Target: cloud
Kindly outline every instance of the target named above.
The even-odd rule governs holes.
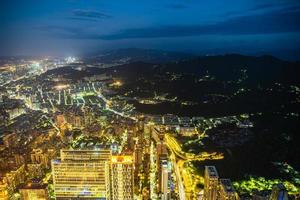
[[[72,12],[75,17],[72,19],[94,19],[92,20],[107,19],[113,17],[111,16],[101,12],[95,11],[85,10],[79,9],[75,9],[77,10],[73,10],[73,12]]]
[[[91,35],[90,37],[95,39],[112,40],[135,38],[148,38],[171,37],[196,36],[199,35],[220,35],[224,34],[227,35],[250,34],[264,34],[273,33],[296,32],[300,32],[300,12],[293,10],[287,11],[277,11],[266,13],[247,16],[240,16],[236,17],[223,21],[218,22],[214,24],[202,25],[181,25],[169,26],[151,27],[131,29],[127,29],[116,33],[100,36]]]
[[[99,20],[91,18],[87,18],[77,17],[69,17],[66,19],[73,20],[83,21],[94,22],[98,22]]]
[[[134,39],[145,38],[163,38],[182,37],[208,35],[236,35],[259,34],[286,33],[295,32],[300,34],[300,12],[294,9],[281,10],[277,10],[266,13],[232,17],[223,21],[220,21],[213,24],[180,25],[147,27],[141,28],[134,28],[121,30],[117,32],[104,35],[97,33],[97,31],[89,32],[88,30],[77,27],[56,26],[40,27],[39,30],[49,33],[56,37],[67,39],[108,40]]]
[[[48,25],[46,26],[42,26],[32,27],[36,30],[44,32],[53,33],[63,32],[64,33],[80,33],[77,31],[81,30],[75,27],[64,26],[52,25]]]
[[[169,4],[164,7],[175,10],[181,10],[187,8],[187,6],[183,4]]]
[[[257,12],[264,13],[272,11],[276,11],[278,12],[282,11],[284,12],[299,11],[300,9],[300,3],[298,2],[290,3],[293,1],[289,2],[288,1],[284,2],[276,2],[270,3],[272,2],[266,3],[260,3],[252,7],[245,11],[230,11],[223,15],[223,17],[234,17],[241,16],[250,15]]]

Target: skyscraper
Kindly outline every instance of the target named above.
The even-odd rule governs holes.
[[[162,161],[161,166],[161,192],[162,198],[160,199],[164,200],[168,200],[169,199],[168,196],[168,182],[169,178],[168,169],[168,165],[167,161]]]
[[[219,176],[217,171],[215,167],[216,166],[205,166],[205,170],[204,195],[204,199],[207,200],[216,200],[218,195],[218,186]]]
[[[112,156],[111,163],[112,184],[111,185],[112,189],[111,190],[112,200],[133,200],[133,194],[134,178],[133,157],[128,155],[124,156]]]
[[[61,200],[74,198],[85,199],[110,199],[110,170],[111,150],[105,149],[99,150],[61,150],[61,158],[58,160],[52,160],[52,172],[54,183],[54,189],[55,195],[57,200]]]
[[[222,200],[237,200],[239,199],[238,195],[234,189],[230,180],[231,179],[220,179],[219,194],[219,199]]]

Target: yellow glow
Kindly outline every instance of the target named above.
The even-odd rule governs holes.
[[[133,161],[133,157],[131,156],[127,156],[123,155],[125,156],[112,156],[111,160],[113,164],[114,163],[132,163]]]
[[[67,84],[63,85],[57,85],[53,87],[57,90],[62,90],[67,88],[70,86]]]
[[[121,81],[117,80],[115,81],[110,85],[112,86],[119,87],[123,85],[123,83]]]

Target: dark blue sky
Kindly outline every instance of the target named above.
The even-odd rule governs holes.
[[[0,7],[0,55],[80,55],[108,49],[112,49],[132,47],[162,49],[197,53],[202,54],[237,53],[250,54],[272,54],[287,59],[300,59],[300,0],[295,0],[0,0]]]

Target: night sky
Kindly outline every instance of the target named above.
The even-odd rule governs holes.
[[[295,0],[0,0],[0,55],[26,55],[75,56],[84,55],[110,49],[127,48],[132,47],[171,50],[189,52],[203,55],[208,54],[238,53],[255,55],[270,54],[286,59],[300,60],[300,0]]]

